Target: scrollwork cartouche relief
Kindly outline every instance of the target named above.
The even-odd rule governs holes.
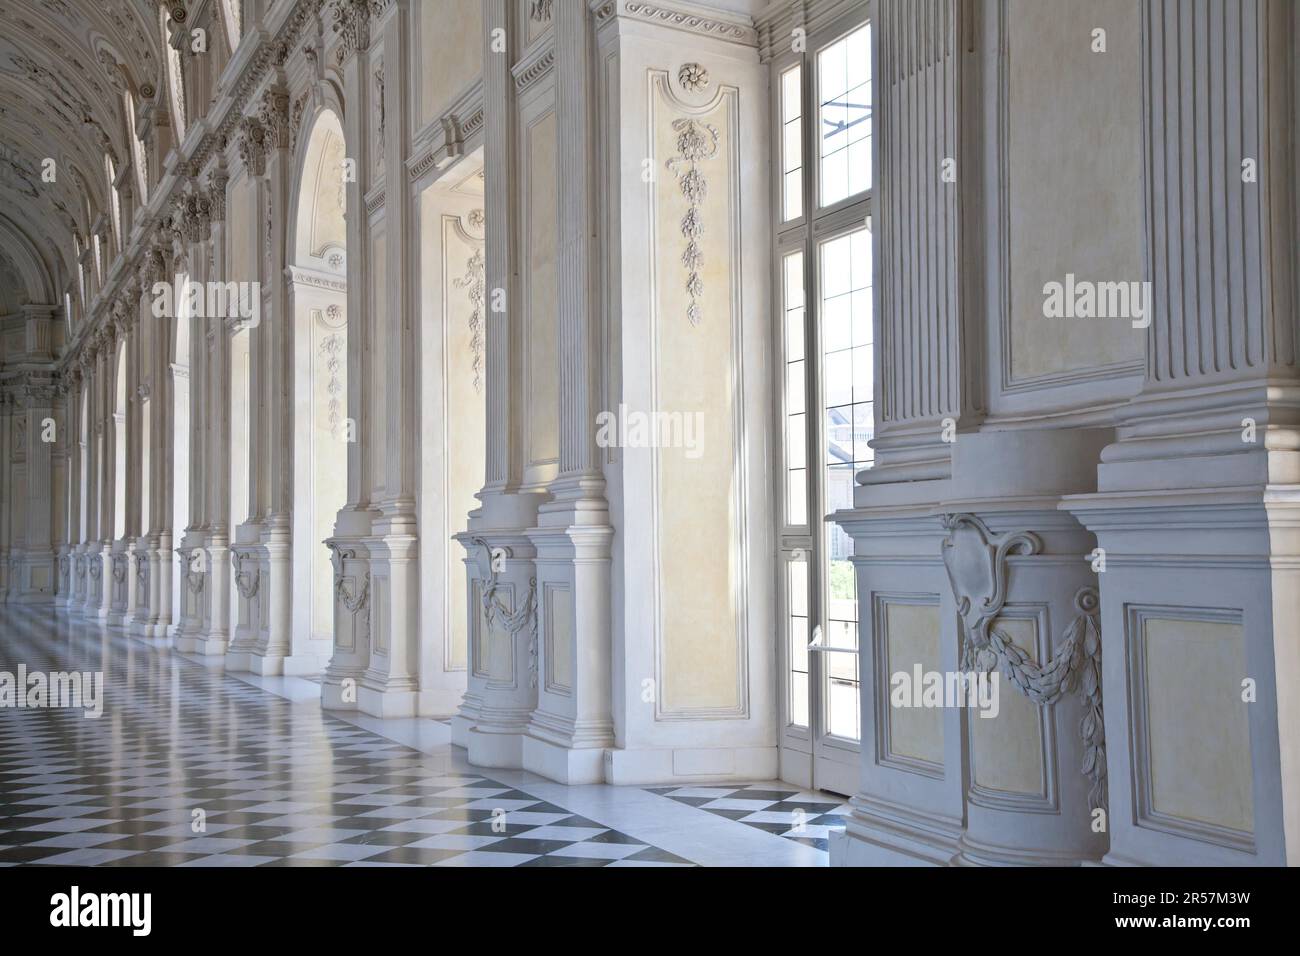
[[[963,628],[961,651],[961,670],[984,672],[996,670],[1032,702],[1047,707],[1075,692],[1080,697],[1084,713],[1078,730],[1085,749],[1080,771],[1090,779],[1089,806],[1094,809],[1107,806],[1105,736],[1102,703],[1101,664],[1102,643],[1098,617],[1099,597],[1096,588],[1082,587],[1073,598],[1076,614],[1058,644],[1056,654],[1044,664],[1037,664],[994,623],[1006,604],[1011,555],[1031,556],[1042,552],[1041,540],[1030,531],[995,534],[978,517],[969,514],[945,515],[944,524],[949,533],[942,544],[942,554]]]

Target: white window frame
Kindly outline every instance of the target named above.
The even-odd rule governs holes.
[[[819,204],[821,181],[818,52],[874,19],[874,3],[864,2],[808,36],[803,52],[788,51],[770,61],[773,247],[772,251],[773,353],[776,436],[774,461],[776,510],[778,623],[777,636],[779,743],[782,751],[808,755],[807,772],[791,771],[782,761],[782,777],[806,784],[804,773],[811,773],[813,754],[828,717],[814,712],[813,668],[810,651],[808,727],[790,723],[790,609],[788,563],[799,552],[809,556],[808,583],[809,640],[815,626],[827,617],[824,580],[828,572],[823,535],[824,495],[824,410],[821,406],[822,357],[820,336],[821,288],[819,249],[824,243],[864,227],[871,215],[876,172],[874,158],[872,187],[822,208]],[[807,525],[793,526],[787,522],[787,426],[785,296],[785,255],[803,252],[804,310],[806,493]],[[783,74],[800,65],[802,202],[801,216],[784,221]],[[824,735],[819,742],[856,764],[861,748],[860,741]],[[867,714],[859,713],[859,735],[868,733]],[[873,311],[873,344],[879,347],[878,321]],[[873,67],[876,40],[873,32]]]

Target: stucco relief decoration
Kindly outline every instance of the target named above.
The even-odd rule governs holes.
[[[208,178],[208,183],[205,195],[208,205],[208,214],[211,222],[224,222],[226,209],[226,189],[229,178],[223,171],[213,171]]]
[[[482,394],[483,340],[482,331],[485,297],[485,261],[482,249],[477,249],[467,262],[465,276],[453,280],[457,288],[467,289],[472,309],[469,319],[469,324],[471,336],[470,345],[474,387],[477,393]]]
[[[273,201],[271,192],[267,189],[265,197],[265,231],[264,258],[265,275],[268,280],[273,273],[273,242],[274,234]]]
[[[513,638],[526,627],[530,628],[528,651],[530,656],[529,669],[531,687],[536,688],[537,684],[538,627],[537,612],[537,578],[530,578],[528,591],[523,601],[518,603],[513,612],[496,593],[505,586],[499,580],[500,566],[494,555],[494,550],[508,559],[510,552],[506,549],[493,549],[486,540],[477,537],[472,539],[479,548],[479,574],[482,581],[481,602],[488,626],[500,626]]]
[[[718,151],[718,130],[714,126],[691,119],[678,119],[673,122],[673,129],[677,135],[677,155],[667,161],[667,167],[676,177],[681,191],[689,206],[681,221],[681,232],[687,243],[680,259],[688,272],[686,287],[690,300],[686,315],[693,326],[698,326],[701,320],[701,300],[704,290],[701,274],[704,259],[701,242],[704,232],[702,204],[707,192],[707,181],[700,164],[715,157]]]
[[[206,556],[202,550],[197,548],[187,552],[182,552],[184,559],[184,566],[183,570],[186,585],[190,592],[197,595],[203,591],[205,582],[205,566]]]
[[[295,149],[303,118],[309,94],[304,93],[295,100],[291,109],[289,125],[290,139],[289,145],[291,150]]]
[[[377,0],[333,0],[333,32],[339,35],[340,41],[336,54],[336,60],[340,65],[354,53],[367,49],[370,42],[370,19],[372,12],[378,13],[386,4]]]
[[[1047,707],[1073,692],[1081,697],[1085,711],[1080,723],[1080,736],[1085,746],[1081,772],[1090,779],[1089,800],[1090,809],[1107,806],[1105,742],[1101,684],[1101,647],[1098,592],[1089,586],[1079,590],[1074,599],[1076,615],[1058,645],[1056,656],[1044,664],[1037,664],[1002,631],[993,626],[1006,601],[1010,567],[1007,559],[1012,555],[1033,555],[1041,552],[1041,540],[1030,532],[993,533],[978,517],[967,514],[945,516],[945,526],[950,533],[943,543],[943,558],[963,625],[961,664],[962,671],[997,671],[1034,703]]]
[[[246,559],[253,556],[232,549],[231,554],[232,567],[234,571],[234,582],[238,592],[243,600],[251,600],[257,595],[260,584],[260,568],[257,563],[253,562],[252,571],[243,571],[243,564]]]
[[[148,582],[148,555],[145,553],[138,553],[134,555],[136,567],[137,599],[139,603],[144,603],[146,599],[146,590]]]
[[[287,93],[277,90],[268,90],[264,94],[258,109],[258,121],[265,131],[265,142],[267,150],[289,147],[291,133],[291,122],[289,97]]]
[[[343,334],[332,333],[321,339],[320,352],[328,374],[326,389],[328,397],[328,418],[331,434],[337,434],[341,419],[341,403],[344,387],[341,376],[346,355],[346,340]],[[329,308],[338,311],[337,305]]]
[[[241,120],[239,126],[238,152],[242,163],[252,176],[259,177],[264,176],[267,155],[269,148],[269,139],[267,131],[257,118],[245,116]]]
[[[530,17],[533,21],[540,22],[547,22],[552,18],[553,12],[553,0],[531,0],[530,13]]]
[[[710,81],[709,71],[699,63],[691,62],[682,65],[678,73],[679,84],[687,91],[691,93],[703,93],[708,89]]]
[[[370,576],[368,572],[363,575],[360,585],[354,588],[348,586],[349,579],[345,574],[344,561],[356,558],[356,550],[349,548],[343,548],[333,544],[329,544],[334,575],[334,592],[337,600],[355,619],[362,612],[367,610],[370,588]],[[369,613],[362,615],[362,622],[368,634],[369,622]]]
[[[374,74],[374,84],[372,88],[374,97],[373,110],[377,125],[376,134],[376,167],[381,166],[384,158],[385,144],[385,74],[383,61],[380,60]]]

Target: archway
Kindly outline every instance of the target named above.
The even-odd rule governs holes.
[[[294,238],[290,251],[293,334],[294,428],[293,608],[295,636],[307,635],[309,652],[323,665],[329,660],[334,631],[333,574],[330,552],[322,542],[332,536],[337,513],[347,502],[347,443],[354,437],[355,425],[348,419],[347,396],[348,350],[346,264],[346,209],[344,136],[339,116],[324,108],[312,122],[303,155],[297,193]]]
[[[126,422],[127,408],[127,344],[123,342],[118,345],[115,367],[114,407],[111,421],[114,477],[114,504],[112,537],[115,542],[122,540],[126,535],[127,473]]]
[[[448,170],[419,195],[420,280],[420,476],[417,499],[420,534],[420,711],[435,715],[454,714],[465,691],[468,659],[469,586],[464,547],[453,536],[465,533],[486,470],[486,380],[485,351],[488,298],[485,277],[484,241],[485,223],[481,154],[475,153]]]

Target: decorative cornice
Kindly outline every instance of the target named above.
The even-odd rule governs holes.
[[[287,270],[289,279],[293,284],[335,292],[346,293],[347,289],[346,278],[290,265]]]
[[[512,73],[514,80],[516,92],[520,93],[544,77],[554,68],[555,60],[555,49],[553,44],[549,43],[540,44],[513,68]]]
[[[758,35],[751,19],[743,16],[728,16],[712,9],[685,2],[646,2],[642,0],[613,0],[595,10],[598,25],[613,16],[624,16],[708,37],[751,46],[758,46]]]

